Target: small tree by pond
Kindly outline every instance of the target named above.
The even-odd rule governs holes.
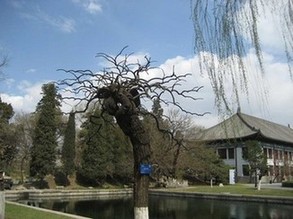
[[[259,142],[255,141],[247,141],[245,144],[246,148],[244,151],[244,159],[246,159],[249,164],[250,168],[250,172],[251,176],[254,175],[255,179],[255,188],[256,186],[259,191],[260,189],[260,188],[262,176],[266,174],[268,169],[267,164],[267,159]],[[258,181],[258,185],[257,183]]]
[[[143,125],[141,114],[149,113],[142,108],[142,100],[153,100],[158,99],[163,103],[176,107],[186,113],[200,115],[188,111],[181,107],[177,100],[178,98],[182,98],[193,100],[198,100],[192,95],[201,89],[201,87],[194,87],[190,89],[185,89],[181,87],[182,83],[190,74],[185,74],[177,75],[174,71],[167,75],[163,70],[157,71],[158,74],[154,77],[149,78],[149,74],[156,68],[151,67],[151,59],[145,55],[143,63],[139,61],[131,62],[132,55],[122,55],[124,48],[115,57],[104,53],[98,53],[96,56],[109,64],[100,72],[94,72],[90,70],[63,70],[72,76],[63,80],[58,83],[59,87],[64,89],[74,95],[62,98],[64,99],[78,101],[77,105],[84,106],[84,108],[76,112],[86,112],[92,104],[100,104],[101,108],[100,118],[106,118],[106,114],[113,116],[124,134],[129,137],[131,143],[133,148],[134,168],[134,219],[148,218],[148,195],[149,179],[148,168],[144,169],[150,165],[151,152],[150,147],[150,137]]]

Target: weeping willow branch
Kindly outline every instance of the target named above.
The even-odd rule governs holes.
[[[231,106],[231,102],[235,102],[240,106],[239,93],[244,92],[248,95],[248,90],[247,67],[244,61],[246,55],[253,47],[261,75],[265,74],[262,51],[261,40],[259,33],[259,27],[260,13],[265,13],[267,16],[274,17],[274,24],[281,28],[281,32],[284,48],[285,55],[288,65],[290,77],[293,81],[292,69],[293,55],[293,0],[204,0],[191,0],[192,18],[194,26],[195,36],[195,52],[198,54],[201,72],[207,72],[209,76],[213,90],[216,96],[216,104],[219,110],[230,110]],[[228,85],[233,87],[234,98],[230,100],[225,89]]]

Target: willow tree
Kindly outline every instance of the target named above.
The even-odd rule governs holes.
[[[268,17],[273,18],[274,22],[269,25],[274,25],[280,31],[284,49],[284,56],[287,60],[290,76],[293,81],[292,69],[293,55],[293,0],[200,0],[191,0],[192,13],[195,35],[195,52],[198,54],[201,72],[207,71],[216,97],[216,103],[219,110],[230,110],[231,103],[235,102],[240,106],[239,96],[240,92],[246,92],[248,95],[248,67],[245,63],[245,57],[247,53],[253,49],[257,59],[258,71],[254,68],[254,73],[255,77],[262,76],[265,71],[263,60],[262,43],[259,30],[260,26],[260,14],[264,14]],[[232,88],[233,98],[227,97],[227,90]]]
[[[177,101],[178,97],[193,100],[197,99],[192,95],[199,91],[201,87],[196,87],[189,89],[185,89],[181,86],[185,79],[190,74],[181,74],[179,75],[174,72],[168,74],[161,70],[157,69],[154,77],[150,77],[150,73],[154,73],[155,69],[151,65],[151,59],[146,56],[143,61],[138,61],[132,62],[134,56],[127,54],[123,55],[125,48],[115,56],[113,56],[103,53],[98,53],[97,57],[108,64],[99,72],[94,72],[90,70],[64,70],[72,76],[59,82],[59,87],[65,89],[74,95],[62,98],[77,101],[79,106],[85,106],[80,112],[85,112],[93,104],[100,104],[101,108],[101,118],[105,118],[107,114],[113,116],[118,125],[123,132],[129,139],[132,145],[134,164],[134,219],[141,219],[148,218],[148,196],[150,160],[151,156],[150,143],[150,138],[148,133],[143,125],[142,117],[140,115],[147,113],[141,104],[143,100],[152,100],[159,99],[163,103],[174,106],[187,113],[196,114],[183,109]]]

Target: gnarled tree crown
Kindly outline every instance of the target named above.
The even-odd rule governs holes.
[[[89,70],[62,70],[71,75],[71,77],[58,82],[58,86],[71,94],[71,96],[63,97],[63,100],[72,100],[77,101],[77,105],[84,106],[79,112],[84,112],[88,109],[90,105],[98,103],[102,106],[102,113],[106,112],[111,115],[116,116],[127,114],[140,113],[147,112],[143,108],[141,102],[149,100],[153,101],[158,98],[162,103],[173,106],[188,114],[197,115],[204,115],[186,110],[181,106],[177,100],[180,96],[193,101],[199,99],[194,96],[202,87],[198,86],[188,89],[184,89],[182,85],[186,78],[191,75],[189,73],[177,75],[174,70],[170,74],[166,74],[162,69],[151,67],[152,62],[150,58],[145,55],[143,62],[138,61],[134,63],[130,62],[132,58],[133,54],[123,55],[122,54],[126,48],[125,46],[115,57],[104,53],[98,53],[96,58],[100,58],[108,64],[102,71],[96,72]],[[156,71],[156,76],[149,77],[155,73]]]

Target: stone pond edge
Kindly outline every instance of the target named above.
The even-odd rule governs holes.
[[[28,198],[36,200],[41,199],[60,199],[64,200],[75,199],[83,197],[88,197],[85,199],[91,199],[101,197],[107,198],[108,197],[123,196],[127,196],[132,194],[132,189],[101,189],[79,190],[51,190],[34,190],[6,191],[5,196],[6,202],[9,203],[24,206],[38,210],[45,211],[57,214],[69,216],[76,219],[88,219],[87,217],[79,216],[51,210],[35,207],[29,206],[24,204],[20,204],[12,201],[17,201],[21,199]],[[220,200],[234,201],[257,202],[261,203],[278,204],[293,205],[293,197],[274,196],[246,195],[231,194],[227,193],[216,194],[195,192],[185,192],[171,191],[167,189],[163,190],[150,189],[149,192],[150,195],[158,196],[177,197]]]

